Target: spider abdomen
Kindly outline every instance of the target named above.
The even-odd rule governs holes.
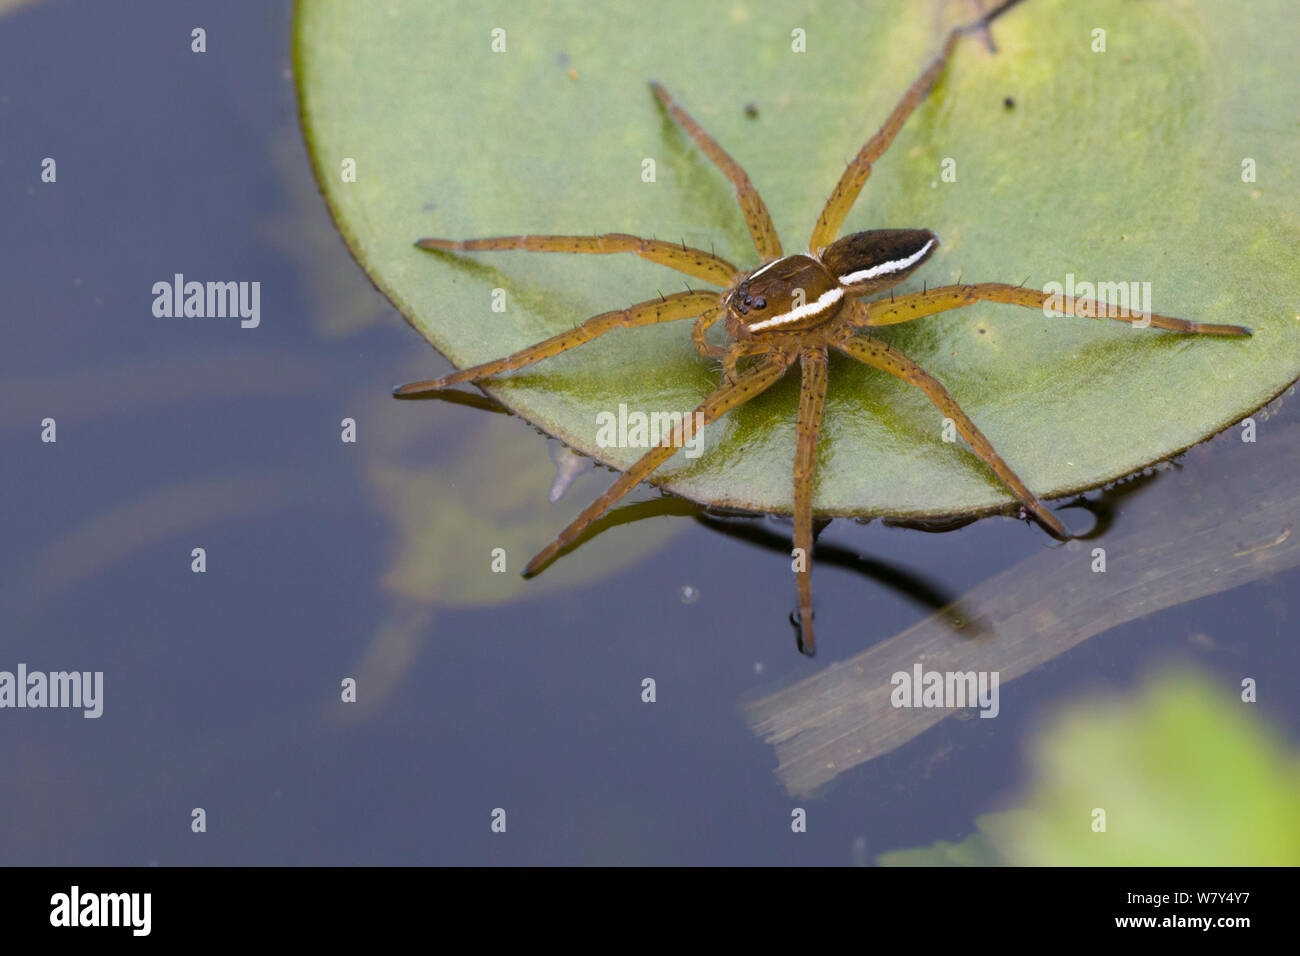
[[[922,265],[939,245],[938,237],[928,229],[883,229],[859,232],[840,238],[821,251],[821,260],[828,272],[845,287],[849,295],[857,296],[887,289],[901,281]]]

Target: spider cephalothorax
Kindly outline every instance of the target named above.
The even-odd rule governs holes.
[[[623,234],[588,236],[513,236],[467,240],[423,239],[417,244],[424,249],[466,251],[515,249],[598,254],[629,252],[720,287],[721,291],[685,291],[599,315],[520,352],[433,380],[399,387],[394,394],[407,397],[520,368],[582,344],[612,330],[695,317],[691,340],[702,356],[721,360],[725,381],[665,438],[628,469],[525,567],[525,576],[535,574],[594,521],[694,437],[695,431],[774,385],[797,361],[801,375],[793,485],[794,543],[801,649],[811,654],[814,647],[810,574],[813,542],[813,471],[827,388],[827,359],[831,348],[920,388],[1037,521],[1060,538],[1067,530],[1016,475],[938,381],[902,352],[868,333],[873,327],[898,323],[987,300],[1042,309],[1050,302],[1058,312],[1087,317],[1099,316],[1182,333],[1248,335],[1244,327],[1193,322],[1161,315],[1117,312],[1091,300],[1062,297],[1003,283],[952,285],[864,302],[862,297],[890,289],[922,265],[940,244],[930,230],[886,229],[834,238],[876,162],[934,83],[961,36],[984,27],[1020,1],[1006,0],[978,21],[950,31],[943,48],[850,163],[818,218],[805,254],[785,256],[765,204],[740,166],[655,82],[651,88],[662,105],[733,184],[762,265],[745,271],[710,253],[677,244]],[[709,330],[722,321],[731,341],[724,345],[709,342]]]

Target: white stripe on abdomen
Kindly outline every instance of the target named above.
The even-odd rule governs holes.
[[[902,271],[914,264],[933,246],[935,240],[931,239],[918,251],[911,256],[904,259],[886,262],[866,269],[838,277],[840,282],[846,285],[873,278],[896,271]]]

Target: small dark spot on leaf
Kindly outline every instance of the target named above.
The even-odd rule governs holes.
[[[744,109],[745,115],[750,118],[755,118],[760,114],[757,105],[753,101],[745,104]]]
[[[1003,103],[1004,107],[1009,110],[1014,108],[1016,104],[1014,98],[1010,96],[1004,97]]]

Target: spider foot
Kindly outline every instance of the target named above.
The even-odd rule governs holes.
[[[808,616],[808,626],[806,630],[803,624],[801,610],[797,607],[790,612],[789,621],[795,632],[797,650],[805,656],[811,658],[816,656],[815,638],[812,632],[811,622],[815,615],[811,610]]]
[[[1038,510],[1032,510],[1023,505],[1017,510],[1017,518],[1031,524],[1037,524],[1058,541],[1067,542],[1075,537],[1068,527],[1050,510],[1042,502],[1038,502]]]

